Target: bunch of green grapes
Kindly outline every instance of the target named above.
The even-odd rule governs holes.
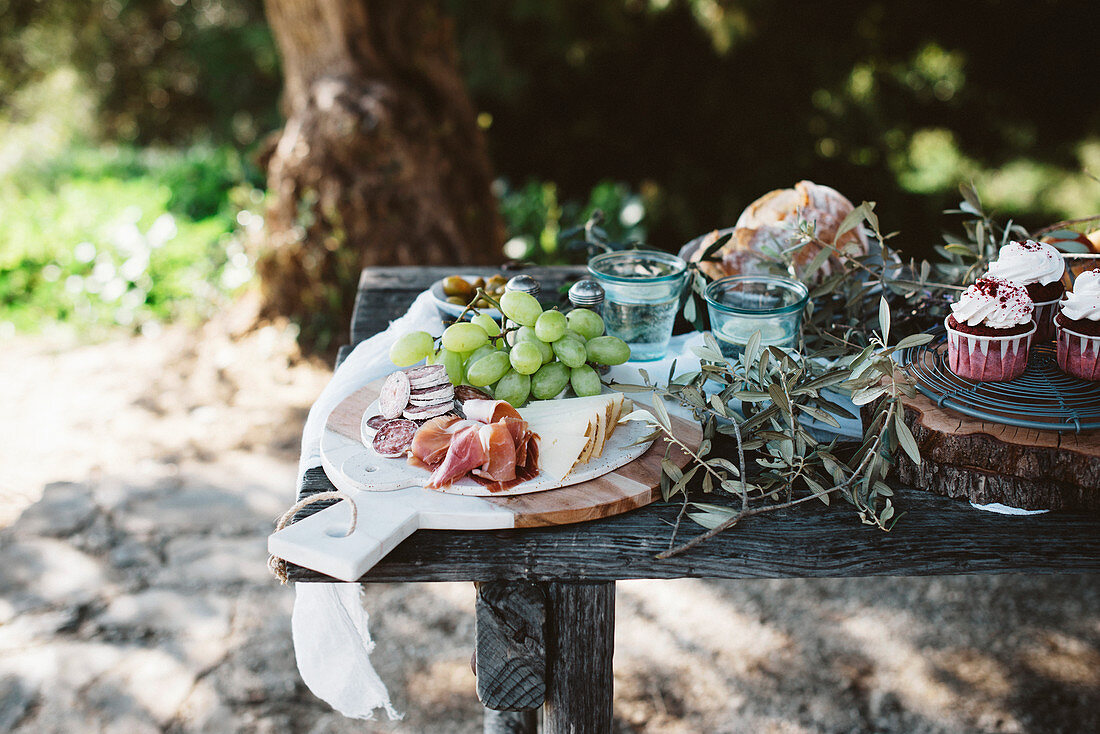
[[[443,364],[453,385],[467,384],[491,391],[494,397],[519,407],[530,398],[541,400],[554,398],[569,386],[577,396],[598,395],[601,390],[600,377],[592,365],[619,365],[631,358],[629,346],[619,338],[604,335],[604,322],[598,314],[588,309],[575,309],[566,314],[554,310],[544,311],[536,298],[524,292],[508,291],[500,299],[501,311],[513,325],[505,334],[490,316],[479,312],[470,321],[453,324],[444,331],[438,349],[431,335],[422,331],[405,334],[396,341],[390,351],[391,362],[399,366],[408,366],[425,359],[431,364]]]

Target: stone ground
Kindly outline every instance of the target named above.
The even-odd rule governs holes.
[[[405,720],[394,723],[351,722],[333,713],[304,687],[296,672],[288,627],[293,591],[274,582],[265,568],[265,540],[273,520],[292,500],[300,425],[329,373],[323,365],[294,360],[290,335],[274,328],[231,339],[223,326],[209,325],[202,331],[171,329],[159,335],[82,345],[70,336],[17,337],[4,343],[0,389],[0,603],[0,732],[478,732],[481,728],[470,664],[473,594],[470,584],[377,585],[368,590],[377,666]],[[1079,732],[1100,730],[1100,584],[1096,576],[1004,577],[848,580],[623,582],[619,585],[615,667],[617,731],[663,734],[698,732]]]

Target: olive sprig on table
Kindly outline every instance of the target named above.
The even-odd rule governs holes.
[[[914,389],[891,357],[896,350],[930,342],[931,335],[916,333],[888,346],[890,320],[888,308],[884,307],[880,327],[864,350],[830,362],[811,360],[772,346],[762,348],[758,331],[737,359],[724,358],[711,334],[704,335],[705,345],[694,350],[700,361],[700,370],[681,376],[664,387],[655,385],[643,369],[644,385],[613,385],[621,391],[652,391],[655,395],[655,432],[665,436],[673,447],[688,451],[675,437],[661,399],[672,399],[691,410],[704,427],[704,441],[683,472],[670,461],[663,462],[661,488],[666,501],[680,494],[685,514],[708,531],[677,547],[674,532],[664,557],[675,555],[753,515],[783,509],[814,500],[829,504],[834,494],[852,505],[863,523],[888,531],[900,517],[891,499],[893,492],[884,481],[899,447],[919,464],[920,458],[914,438],[904,422],[900,397],[913,395]],[[826,443],[814,429],[823,424],[839,429],[835,415],[849,412],[825,396],[829,389],[851,390],[855,405],[872,404],[861,442],[846,445],[836,438]],[[687,489],[699,474],[703,494],[718,492],[740,499],[740,507],[708,503]],[[733,438],[737,463],[711,451],[719,436]],[[740,410],[730,404],[739,400]]]
[[[593,365],[606,366],[621,364],[630,358],[630,349],[621,339],[604,335],[604,322],[598,314],[587,309],[575,309],[566,314],[556,310],[544,311],[536,298],[522,291],[507,291],[496,297],[478,288],[457,321],[446,328],[438,340],[425,331],[413,331],[399,337],[390,348],[390,360],[401,368],[425,360],[430,364],[443,364],[453,385],[465,384],[492,391],[493,397],[520,408],[530,398],[541,400],[552,399],[569,387],[580,397],[598,395],[602,389],[600,377]],[[513,324],[503,329],[493,318],[474,306],[481,301],[498,310]]]

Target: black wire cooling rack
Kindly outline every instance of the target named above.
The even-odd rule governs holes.
[[[1034,429],[1077,432],[1100,428],[1100,382],[1085,381],[1062,372],[1057,366],[1055,346],[1051,344],[1031,344],[1027,369],[1018,379],[1005,382],[980,382],[959,377],[948,369],[946,331],[941,327],[934,332],[936,338],[927,345],[903,349],[898,354],[899,361],[916,383],[917,389],[939,405],[983,420]]]

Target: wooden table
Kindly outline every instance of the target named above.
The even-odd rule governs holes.
[[[752,517],[740,526],[670,560],[655,560],[655,554],[667,548],[679,506],[659,503],[616,517],[583,524],[524,530],[484,531],[417,531],[359,580],[363,583],[405,581],[472,581],[478,584],[476,662],[478,696],[486,707],[486,732],[535,732],[536,708],[543,707],[543,734],[612,731],[612,669],[615,583],[618,579],[863,577],[950,574],[1100,572],[1100,515],[1058,513],[1020,518],[977,511],[961,501],[902,487],[896,491],[896,504],[909,513],[889,534],[862,526],[845,503],[801,508]],[[405,310],[419,292],[454,268],[369,268],[362,272],[351,331],[352,345],[380,331]],[[543,284],[544,298],[564,282],[584,276],[578,268],[545,268],[527,270]],[[298,497],[334,489],[322,469],[308,471]],[[293,565],[288,573],[292,581],[333,581],[328,577]],[[301,511],[307,515],[325,506],[320,502]]]

